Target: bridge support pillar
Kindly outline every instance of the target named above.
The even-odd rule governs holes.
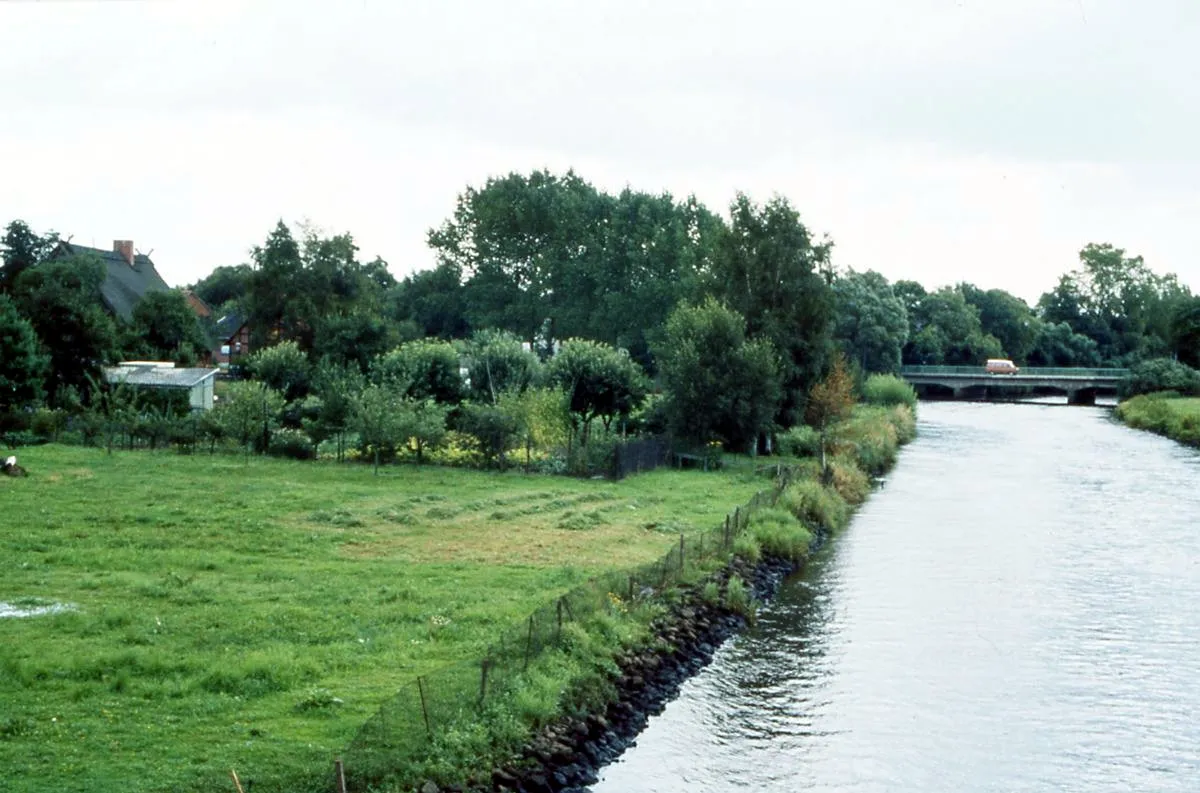
[[[1081,388],[1083,389],[1069,390],[1067,396],[1069,405],[1075,405],[1094,406],[1096,401],[1096,389],[1092,388]]]

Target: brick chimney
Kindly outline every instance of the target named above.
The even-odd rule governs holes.
[[[134,263],[134,243],[130,240],[114,240],[113,245],[113,251],[121,255],[131,267]]]

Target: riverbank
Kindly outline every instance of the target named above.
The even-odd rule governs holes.
[[[551,721],[526,743],[518,759],[493,769],[490,780],[469,785],[470,790],[545,793],[578,790],[596,782],[599,769],[618,758],[636,739],[652,715],[658,715],[677,694],[683,682],[709,664],[717,647],[752,621],[760,603],[771,598],[788,576],[798,571],[823,542],[847,524],[855,508],[868,497],[867,470],[880,475],[894,464],[897,449],[915,436],[914,416],[906,406],[888,409],[862,408],[842,426],[828,487],[819,483],[813,460],[789,461],[771,499],[759,505],[747,520],[747,530],[734,544],[735,549],[721,566],[703,581],[683,585],[668,594],[674,604],[650,625],[649,640],[626,649],[617,657],[608,698]],[[746,581],[748,597],[733,605],[728,592],[740,589]],[[430,783],[425,789],[429,793],[438,788]]]
[[[1179,396],[1169,391],[1136,396],[1120,403],[1114,408],[1114,415],[1131,428],[1149,431],[1188,445],[1200,447],[1200,398]]]

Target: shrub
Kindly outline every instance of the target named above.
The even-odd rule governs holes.
[[[765,508],[753,513],[750,523],[751,533],[765,555],[797,561],[804,558],[807,554],[813,538],[812,534],[791,511],[779,508]]]
[[[870,494],[871,486],[869,477],[857,465],[853,460],[842,458],[833,460],[831,464],[832,474],[832,487],[849,505],[856,506],[862,504]]]
[[[778,437],[778,447],[781,455],[795,457],[814,457],[820,454],[820,433],[812,427],[807,425],[797,425]]]
[[[716,606],[720,601],[720,589],[716,582],[710,580],[703,587],[701,593],[701,597],[704,602],[710,606]]]
[[[283,428],[273,432],[270,439],[269,452],[271,456],[283,457],[300,460],[315,459],[314,445],[308,435],[300,430]]]
[[[751,533],[742,533],[735,538],[732,549],[734,556],[744,559],[752,564],[756,564],[761,560],[762,550],[756,538]]]
[[[905,405],[911,408],[915,408],[917,401],[917,396],[914,388],[900,377],[888,374],[875,374],[868,377],[862,388],[862,394],[864,401],[870,404],[886,406]]]
[[[816,481],[803,480],[789,485],[780,496],[778,506],[789,511],[807,527],[834,530],[842,528],[848,520],[849,510],[847,503],[835,490],[823,487]]]
[[[1119,393],[1122,399],[1139,395],[1168,390],[1187,395],[1200,395],[1200,372],[1180,362],[1165,358],[1159,358],[1143,362],[1134,366],[1120,384]]]
[[[66,411],[60,408],[51,409],[42,407],[33,412],[30,422],[30,431],[40,439],[47,441],[57,441],[59,436],[66,427],[68,417]]]
[[[900,432],[897,428],[897,423],[903,423],[903,411],[909,411],[905,405],[890,408],[872,407],[858,407],[852,417],[837,429],[836,453],[853,455],[861,469],[872,475],[880,475],[894,464],[900,443]]]

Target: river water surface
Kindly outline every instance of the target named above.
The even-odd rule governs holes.
[[[728,642],[619,760],[602,771],[594,793],[654,791],[1200,791],[1200,454],[1167,440],[1116,425],[1103,408],[923,401],[917,439],[904,450],[889,479],[834,541],[764,609],[756,629]]]

